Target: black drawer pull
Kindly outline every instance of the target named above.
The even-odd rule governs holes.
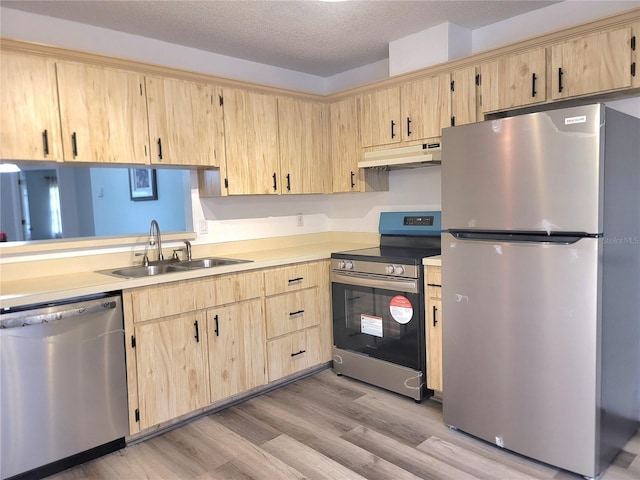
[[[411,120],[410,117],[407,117],[407,136],[411,136],[412,133],[410,129]]]
[[[219,320],[218,315],[215,315],[214,318],[215,323],[215,327],[214,331],[217,337],[218,335],[219,337]]]
[[[532,97],[536,97],[537,93],[536,88],[536,83],[537,77],[535,73],[533,73],[532,76]]]
[[[199,327],[197,319],[194,323],[195,331],[195,336],[196,342],[199,342]]]
[[[297,282],[304,280],[304,277],[297,277],[299,278],[289,279],[288,282],[289,284]]]
[[[291,356],[292,357],[294,357],[302,354],[306,352],[306,350],[301,350],[296,353],[292,353]]]
[[[355,187],[354,176],[355,178],[355,174],[352,170],[350,174],[351,176],[351,188]]]
[[[562,92],[563,90],[563,72],[562,68],[558,68],[558,92]]]
[[[396,125],[395,121],[391,120],[391,139],[395,138],[395,125]]]
[[[428,283],[427,286],[432,287],[442,287],[442,285],[440,284],[434,284]]]
[[[78,155],[77,141],[76,132],[73,132],[71,137],[72,141],[72,152],[73,158],[76,158]]]
[[[437,323],[437,308],[434,304],[433,309],[433,327],[436,327]]]
[[[302,314],[304,313],[304,310],[297,310],[299,311],[289,313],[290,317]]]
[[[162,149],[161,138],[158,138],[157,144],[158,146],[158,156],[159,160],[162,160],[163,158]]]
[[[277,177],[275,172],[272,176],[273,180],[273,190],[276,191],[277,191]]]

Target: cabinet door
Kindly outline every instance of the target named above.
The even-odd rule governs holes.
[[[360,141],[358,124],[358,104],[355,96],[330,104],[330,134],[332,178],[332,189],[333,193],[360,191],[360,184],[358,168],[358,162],[363,156]]]
[[[640,45],[637,43],[640,42],[640,21],[639,21],[631,25],[631,33],[632,61],[631,65],[632,77],[632,87],[640,87]]]
[[[451,97],[450,74],[443,74],[403,85],[401,94],[402,108],[402,137],[403,141],[419,140],[436,137],[440,137],[442,128],[450,126],[451,118]]]
[[[82,162],[132,164],[148,163],[148,126],[143,76],[137,73],[70,62],[58,62],[57,70],[63,145],[66,161]]]
[[[36,160],[59,161],[63,159],[55,66],[54,60],[48,58],[4,51],[0,53],[0,111],[2,115],[0,125],[0,158],[4,160]]]
[[[468,67],[468,68],[457,70],[452,73],[451,79],[452,83],[451,96],[451,125],[462,125],[477,122],[477,116],[476,73],[476,67]],[[544,78],[540,80],[544,83]]]
[[[275,96],[228,88],[223,89],[226,165],[226,175],[229,195],[252,194],[278,194],[282,187],[282,179],[279,174],[278,129],[277,104]]]
[[[546,48],[539,48],[519,54],[509,55],[481,65],[482,112],[487,112],[503,110],[542,102],[546,100]]]
[[[328,193],[330,189],[328,146],[328,107],[323,104],[282,97],[278,99],[278,125],[280,160],[280,168],[283,186],[281,190],[282,194]]]
[[[135,327],[139,407],[140,411],[140,428],[144,429],[203,407],[210,403],[209,376],[207,357],[207,338],[204,314],[198,313]]]
[[[224,164],[224,139],[223,112],[221,102],[221,89],[211,85],[190,82],[167,78],[149,76],[145,78],[149,123],[149,133],[151,145],[150,162],[161,165],[178,165],[216,167]]]
[[[551,55],[552,75],[552,99],[559,99],[631,87],[631,27],[621,29],[600,33],[571,40],[552,47]]]
[[[426,284],[427,308],[425,318],[426,326],[427,364],[427,387],[433,390],[442,391],[442,311],[441,288],[441,267],[428,266],[426,269]]]
[[[264,321],[262,313],[262,304],[260,298],[224,307],[213,309],[208,312],[207,331],[209,350],[209,358],[211,402],[217,401],[262,385],[266,384],[265,345]]]
[[[366,147],[391,144],[400,143],[402,137],[401,133],[400,116],[400,87],[394,87],[362,95],[360,99],[361,146]]]

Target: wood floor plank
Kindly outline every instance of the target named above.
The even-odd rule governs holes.
[[[212,415],[215,420],[222,425],[240,435],[249,441],[258,446],[280,435],[280,431],[261,422],[247,414],[240,409],[234,408],[228,408]]]
[[[297,441],[286,435],[281,435],[267,442],[260,447],[295,468],[309,478],[316,480],[365,480],[365,478],[322,454],[314,449]]]
[[[477,480],[478,478],[418,450],[365,427],[359,426],[341,437],[346,440],[365,449],[394,464],[424,479],[441,480]]]
[[[534,480],[540,478],[504,465],[499,462],[475,453],[436,437],[431,437],[417,447],[418,449],[459,469],[484,480],[501,480],[507,478],[514,480]]]

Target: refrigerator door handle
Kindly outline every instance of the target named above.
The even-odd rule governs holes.
[[[588,234],[580,232],[571,232],[560,234],[552,233],[548,235],[540,232],[533,232],[529,233],[525,232],[510,233],[504,232],[478,232],[458,231],[450,230],[449,233],[457,239],[464,241],[480,241],[495,242],[514,243],[557,244],[566,245],[575,243],[584,238],[598,238],[602,236],[601,234]]]

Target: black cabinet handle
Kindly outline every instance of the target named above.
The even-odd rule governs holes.
[[[434,304],[433,309],[433,327],[436,327],[437,323],[437,308]]]
[[[302,354],[306,352],[306,350],[301,350],[296,353],[292,353],[291,356],[292,357],[294,357]]]
[[[43,146],[44,156],[49,155],[48,138],[48,133],[46,129],[45,129],[42,134],[43,142]]]
[[[562,68],[558,68],[558,92],[562,92],[563,90],[562,77],[563,79],[563,72]]]
[[[162,149],[161,138],[158,138],[157,144],[158,146],[158,157],[161,161],[163,158]]]
[[[197,319],[194,323],[195,331],[195,336],[196,342],[199,342],[199,327]]]
[[[272,177],[273,179],[273,187],[274,191],[277,191],[277,180],[276,173],[274,173]]]
[[[304,310],[297,310],[299,311],[289,313],[290,317],[302,314],[304,313]]]
[[[215,323],[215,327],[214,331],[217,337],[218,335],[219,337],[219,320],[218,315],[215,315],[214,318]]]
[[[410,136],[412,133],[410,129],[411,120],[410,117],[407,117],[407,136]]]
[[[350,174],[351,176],[351,188],[355,187],[354,179],[355,175],[355,174],[352,170]]]
[[[391,137],[392,139],[395,138],[395,125],[396,125],[394,121],[392,119],[391,124]]]
[[[73,132],[72,135],[72,154],[75,159],[78,155],[77,142],[76,132]]]
[[[288,282],[290,284],[301,281],[305,278],[303,277],[296,277],[298,278],[289,279]]]
[[[288,174],[286,175],[287,183],[287,191],[290,191],[291,190],[290,179],[290,174]]]
[[[535,97],[537,93],[536,90],[536,83],[537,77],[535,73],[532,73],[532,97]]]

